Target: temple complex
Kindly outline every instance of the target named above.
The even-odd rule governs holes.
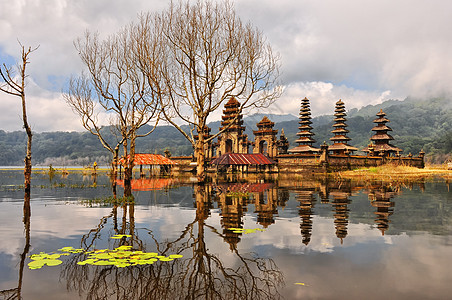
[[[231,98],[224,107],[220,130],[216,143],[205,143],[205,156],[211,172],[236,172],[249,173],[286,172],[311,174],[364,167],[377,166],[389,163],[419,167],[424,168],[424,154],[421,150],[418,156],[409,155],[405,157],[399,154],[403,151],[389,143],[394,139],[388,132],[393,130],[385,124],[390,121],[381,109],[377,114],[377,118],[373,121],[376,125],[371,130],[375,132],[371,138],[372,144],[360,150],[365,154],[353,154],[360,149],[350,144],[351,139],[348,134],[345,104],[342,100],[336,102],[331,142],[329,146],[325,142],[318,148],[313,146],[316,142],[313,137],[310,104],[310,100],[305,97],[301,102],[299,116],[298,137],[295,141],[298,145],[293,148],[289,148],[289,142],[282,128],[280,138],[277,140],[278,130],[274,129],[275,124],[266,115],[256,124],[258,129],[253,131],[254,141],[250,141],[246,133],[240,103],[237,99]],[[193,162],[191,157],[173,159],[181,163],[175,169],[193,171]],[[209,127],[205,126],[202,132],[204,139],[212,138]]]
[[[255,139],[253,153],[261,153],[270,157],[276,157],[278,153],[278,145],[276,136],[278,131],[273,129],[274,123],[269,120],[267,116],[266,116],[257,124],[258,130],[253,132]]]
[[[218,156],[228,153],[248,153],[248,148],[251,143],[249,142],[246,134],[244,134],[245,128],[243,125],[243,116],[240,111],[240,104],[235,98],[231,98],[225,105],[224,107],[221,125],[220,130],[225,130],[218,138]]]
[[[386,114],[381,110],[376,114],[377,118],[373,121],[377,125],[371,129],[376,133],[370,139],[376,144],[372,145],[372,144],[362,150],[368,152],[374,152],[381,156],[386,157],[392,155],[390,154],[395,154],[399,155],[403,150],[394,146],[390,144],[390,141],[395,139],[391,135],[386,132],[393,130],[385,124],[391,121],[386,118]]]
[[[329,146],[328,150],[334,154],[344,155],[345,154],[352,153],[358,150],[358,148],[348,145],[348,143],[351,139],[346,135],[349,131],[345,128],[347,127],[346,122],[345,103],[340,99],[336,104],[335,115],[334,113],[335,118],[333,126],[334,130],[330,132],[335,135],[329,140],[333,141],[333,145]]]
[[[312,124],[311,119],[310,107],[309,100],[305,97],[301,102],[301,107],[299,115],[299,122],[300,126],[298,128],[300,131],[296,134],[299,138],[294,142],[298,143],[298,146],[289,150],[289,153],[305,153],[309,154],[316,153],[321,150],[312,146],[312,144],[316,142],[312,137],[315,135],[311,132],[312,128],[310,125]]]

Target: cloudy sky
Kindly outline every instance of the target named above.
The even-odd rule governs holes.
[[[311,101],[312,115],[331,114],[335,102],[339,99],[344,100],[347,109],[378,103],[388,99],[403,99],[408,96],[425,97],[449,94],[452,90],[452,86],[449,82],[452,77],[452,4],[442,0],[287,0],[235,0],[236,11],[244,21],[249,21],[261,30],[282,59],[282,83],[286,91],[271,110],[276,113],[290,113],[297,116],[301,99],[307,96]],[[23,45],[40,46],[38,50],[31,55],[28,70],[30,75],[27,90],[30,123],[34,131],[81,130],[79,120],[67,106],[61,96],[63,85],[71,74],[78,74],[83,68],[72,43],[88,29],[106,34],[113,33],[123,26],[136,19],[138,13],[144,11],[158,11],[167,7],[169,1],[152,0],[0,0],[0,61],[9,65],[15,61],[20,53],[19,39]],[[19,100],[0,93],[0,129],[9,131],[21,129]]]

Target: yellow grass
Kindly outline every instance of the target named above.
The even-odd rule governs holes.
[[[447,167],[441,166],[428,166],[422,169],[408,166],[398,166],[389,164],[387,165],[358,169],[336,173],[336,176],[344,178],[364,180],[372,180],[395,181],[415,180],[432,178],[437,177],[441,177],[447,179],[452,179],[452,170],[448,170]]]

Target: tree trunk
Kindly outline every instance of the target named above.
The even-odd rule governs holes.
[[[114,150],[113,157],[112,166],[111,179],[112,187],[112,191],[114,199],[118,198],[117,197],[117,181],[116,183],[117,177],[117,173],[118,159],[119,153],[118,155],[119,149],[119,145],[117,145]]]
[[[23,126],[26,131],[28,139],[27,140],[26,156],[25,157],[24,179],[25,193],[30,193],[31,183],[31,173],[32,167],[31,158],[32,136],[32,132],[27,120],[25,93],[24,89],[25,87],[25,80],[24,82],[26,76],[25,72],[26,60],[25,56],[23,63],[22,72],[21,77],[22,75],[22,90],[21,94],[22,106],[22,110]]]
[[[131,185],[131,181],[133,176],[133,172],[135,153],[136,138],[135,133],[132,133],[132,135],[130,139],[130,152],[126,161],[124,173],[124,197],[133,197],[132,192]],[[124,144],[124,153],[127,158],[127,141],[125,141]]]
[[[195,145],[194,154],[196,158],[197,164],[197,169],[196,167],[198,183],[205,183],[206,179],[205,161],[204,142],[204,138],[202,133],[199,133],[198,138]]]

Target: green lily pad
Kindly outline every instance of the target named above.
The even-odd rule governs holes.
[[[131,265],[130,263],[125,261],[120,261],[122,262],[118,262],[114,264],[115,266],[120,268],[122,267],[126,267]]]
[[[228,230],[230,230],[234,233],[239,233],[248,234],[253,233],[257,231],[261,231],[261,232],[265,231],[265,229],[257,228],[252,229],[236,228],[228,228]]]
[[[161,261],[173,261],[173,258],[167,257],[163,257],[158,259]]]
[[[110,265],[114,265],[115,263],[108,260],[101,260],[97,261],[91,264],[94,265],[101,266]]]
[[[92,259],[86,259],[86,260],[78,262],[77,264],[80,265],[92,264],[96,262],[98,260]]]
[[[110,238],[115,239],[120,239],[124,237],[131,237],[131,235],[123,234],[118,234],[113,236]]]
[[[94,257],[98,259],[110,259],[112,256],[108,253],[101,253],[94,256]]]
[[[44,260],[35,260],[28,263],[28,265],[30,269],[38,269],[42,268],[45,264],[46,263],[42,261]]]
[[[45,265],[52,266],[56,266],[62,264],[62,261],[58,259],[48,259],[46,260],[42,260],[47,264]]]

